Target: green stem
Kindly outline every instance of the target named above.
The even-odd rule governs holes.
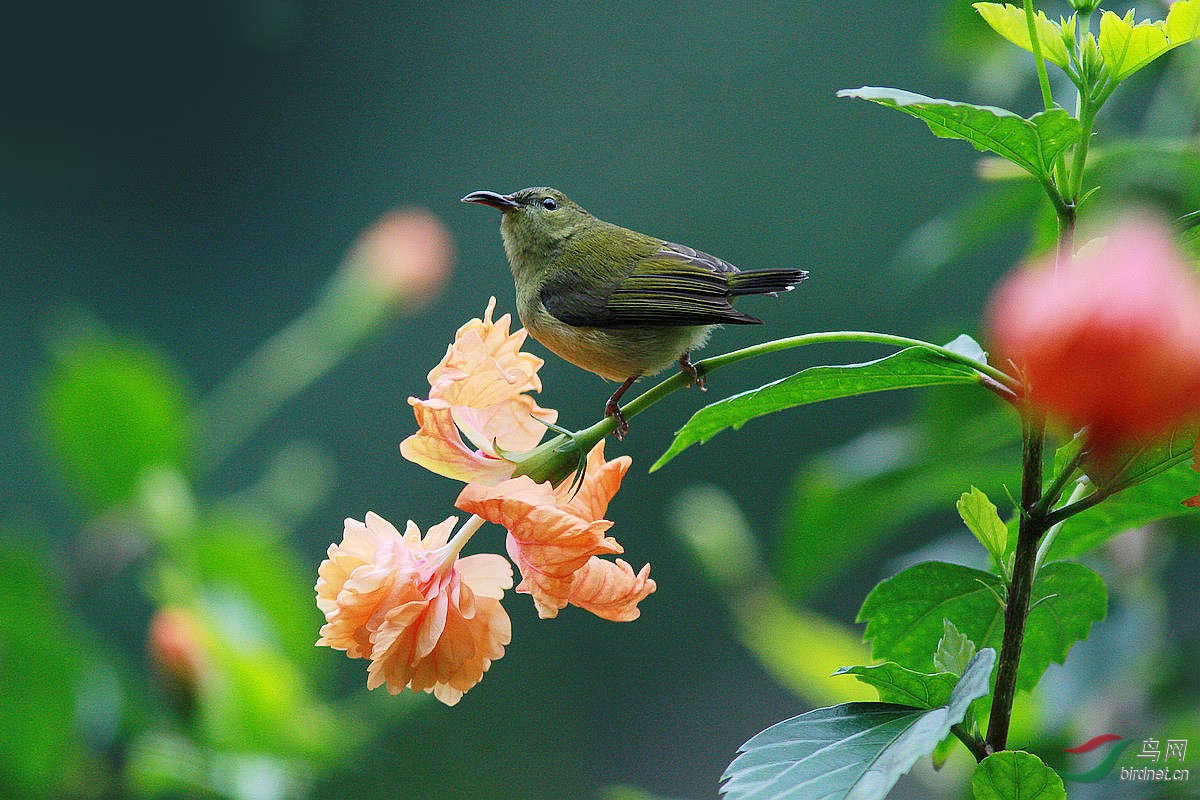
[[[1038,549],[1034,569],[1035,578],[1044,563],[1063,524],[1063,520],[1051,523]],[[1084,497],[1090,487],[1090,483],[1082,479],[1076,486],[1068,500],[1066,505],[1070,506]]]
[[[1045,62],[1037,32],[1036,19],[1032,0],[1024,0],[1023,4],[1027,23],[1027,27],[1031,42],[1031,49],[1034,56],[1040,88],[1045,110],[1049,111],[1055,108]]]
[[[696,362],[697,368],[704,374],[744,360],[776,352],[809,345],[838,342],[865,342],[905,348],[920,347],[930,350],[951,361],[968,366],[1007,389],[1016,392],[1020,386],[1019,382],[1002,371],[944,347],[920,340],[896,335],[859,331],[833,331],[798,335],[761,343]],[[642,412],[675,390],[687,385],[688,377],[680,372],[660,382],[621,408],[627,420]]]

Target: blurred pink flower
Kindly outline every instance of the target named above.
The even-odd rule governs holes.
[[[655,582],[648,577],[649,565],[636,574],[623,562],[610,563],[597,556],[624,552],[618,542],[605,534],[613,523],[603,517],[632,461],[626,456],[605,462],[603,440],[589,454],[583,483],[573,498],[568,481],[555,490],[549,482],[539,484],[524,475],[491,486],[471,482],[461,491],[456,506],[508,529],[507,550],[523,577],[516,591],[531,594],[541,618],[551,618],[570,603],[613,621],[628,621],[638,617],[637,604],[656,589]]]
[[[484,553],[458,558],[462,543],[475,531],[467,525],[451,540],[455,517],[432,527],[424,537],[412,521],[403,534],[379,515],[368,513],[364,522],[346,519],[342,543],[329,546],[328,557],[320,566],[316,585],[317,605],[327,618],[317,643],[345,651],[350,658],[369,658],[368,689],[384,685],[393,695],[405,688],[432,693],[449,706],[480,681],[492,662],[502,657],[511,637],[510,621],[500,602],[504,590],[512,587],[512,568],[502,556]]]
[[[1200,284],[1175,248],[1168,229],[1146,218],[1133,218],[1115,226],[1104,240],[1089,244],[1076,257],[1056,270],[1052,259],[1027,267],[1009,277],[993,296],[989,316],[992,342],[1001,357],[1010,360],[1018,369],[1032,406],[1076,429],[1087,426],[1089,450],[1102,460],[1124,443],[1159,436],[1200,416]]]
[[[527,392],[542,390],[537,373],[544,361],[519,349],[528,335],[522,330],[509,334],[511,317],[507,313],[493,322],[495,298],[490,299],[483,319],[474,318],[460,328],[442,360],[429,374],[429,399],[409,398],[420,430],[400,443],[404,457],[438,474],[466,482],[474,481],[493,485],[511,476],[516,465],[502,457],[504,452],[523,452],[535,448],[547,431],[545,424],[557,420],[556,410],[540,408]]]
[[[426,304],[436,296],[449,275],[455,258],[454,244],[449,232],[441,221],[426,209],[411,207],[391,211],[381,217],[362,233],[352,246],[347,259],[348,268],[359,273],[373,286],[392,299],[395,304],[413,308]]]

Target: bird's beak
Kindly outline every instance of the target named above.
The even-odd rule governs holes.
[[[506,212],[514,210],[520,207],[520,203],[515,200],[511,195],[503,195],[489,191],[475,191],[461,198],[461,202],[482,204]]]

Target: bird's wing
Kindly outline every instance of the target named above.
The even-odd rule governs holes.
[[[585,288],[571,270],[562,270],[545,282],[541,294],[542,303],[550,313],[567,324],[592,327],[675,326],[718,324],[758,324],[761,320],[732,308],[728,275],[738,273],[738,269],[726,261],[682,245],[664,242],[660,248],[646,256],[632,261],[630,270],[623,278]]]

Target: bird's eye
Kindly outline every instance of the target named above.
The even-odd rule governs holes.
[[[543,197],[540,202],[543,208],[549,211],[557,210],[558,205],[554,198],[550,197]]]

